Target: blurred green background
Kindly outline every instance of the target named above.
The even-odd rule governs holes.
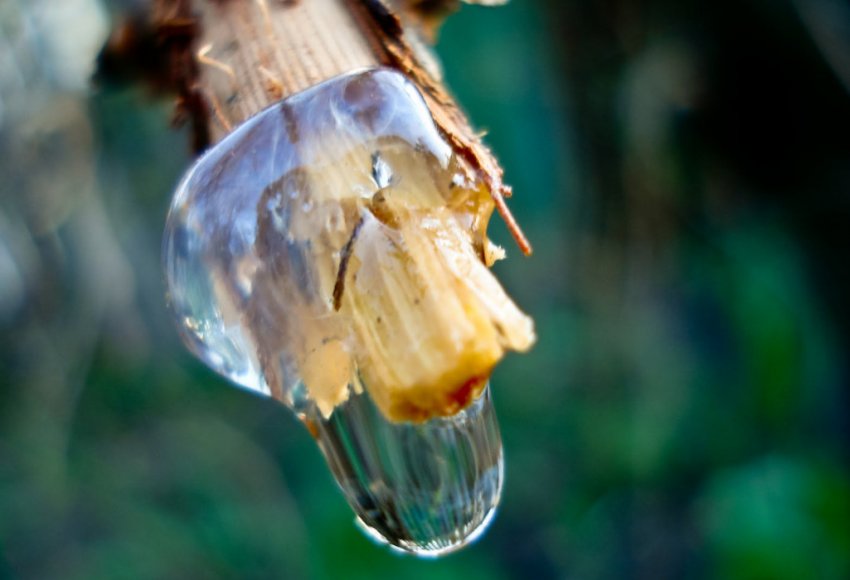
[[[443,28],[438,45],[449,83],[499,156],[517,193],[510,203],[537,248],[532,259],[521,258],[497,220],[490,230],[512,258],[496,266],[500,278],[537,323],[539,342],[529,355],[508,357],[491,381],[506,451],[506,485],[499,515],[483,540],[457,555],[433,562],[398,556],[370,543],[352,524],[352,515],[311,439],[285,408],[229,387],[182,348],[166,309],[158,250],[169,196],[189,160],[186,133],[168,129],[171,105],[131,89],[90,89],[91,65],[116,13],[132,2],[0,0],[0,566],[0,578],[726,578],[850,578],[850,364],[850,6],[842,0],[535,0],[516,0],[501,9],[465,8]]]

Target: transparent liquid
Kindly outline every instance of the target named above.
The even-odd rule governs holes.
[[[332,472],[367,535],[400,550],[422,556],[439,556],[456,550],[477,539],[491,521],[500,499],[503,477],[503,456],[500,434],[488,387],[473,404],[453,417],[436,419],[421,424],[393,423],[386,420],[366,394],[353,396],[327,419],[317,415],[311,417],[317,432],[317,441],[325,456]]]
[[[419,91],[401,73],[380,68],[337,78],[290,97],[249,119],[197,161],[176,191],[164,235],[163,256],[170,303],[187,346],[209,366],[238,385],[282,401],[311,427],[334,475],[367,534],[408,552],[434,556],[465,546],[485,528],[498,503],[502,481],[502,450],[495,414],[486,390],[463,411],[455,412],[477,394],[505,349],[522,350],[534,340],[531,322],[510,300],[484,263],[486,224],[493,207],[489,194],[477,185],[458,182],[457,159],[437,128]]]

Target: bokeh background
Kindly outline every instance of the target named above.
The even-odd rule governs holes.
[[[501,511],[485,538],[466,551],[438,561],[416,561],[371,544],[352,524],[352,516],[307,432],[281,406],[229,387],[182,349],[166,309],[159,257],[161,232],[170,194],[189,160],[187,133],[168,129],[171,105],[138,89],[90,86],[93,60],[122,4],[85,0],[0,0],[0,578],[663,578],[850,578],[850,364],[850,6],[844,0],[515,0],[503,9],[465,8],[443,27],[438,46],[450,85],[498,154],[517,193],[510,203],[537,248],[532,259],[521,258],[498,222],[491,229],[512,258],[496,267],[515,299],[536,317],[540,342],[529,355],[508,357],[491,381],[506,450],[506,484]]]

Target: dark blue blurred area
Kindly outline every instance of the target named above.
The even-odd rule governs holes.
[[[166,310],[159,258],[160,239],[171,192],[189,161],[186,133],[168,129],[170,106],[132,90],[88,90],[88,67],[110,24],[108,12],[95,0],[56,3],[8,0],[0,13],[0,578],[714,578],[779,579],[850,577],[850,300],[850,5],[841,0],[749,0],[710,2],[651,0],[518,0],[499,8],[465,7],[443,26],[438,45],[448,83],[501,160],[516,194],[509,202],[535,246],[534,257],[523,259],[496,218],[489,231],[511,257],[495,267],[512,296],[535,317],[539,340],[531,354],[509,356],[491,379],[506,451],[506,485],[499,515],[483,540],[459,554],[432,563],[398,556],[370,543],[359,531],[309,435],[283,407],[231,388],[183,350]]]

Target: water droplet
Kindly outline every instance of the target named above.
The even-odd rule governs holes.
[[[353,396],[327,419],[314,416],[318,442],[338,483],[357,515],[358,522],[371,538],[406,551],[425,556],[437,556],[454,551],[475,540],[487,527],[499,502],[503,477],[503,463],[501,439],[489,392],[485,391],[469,408],[452,417],[432,420],[423,424],[395,423],[386,420],[366,395]]]
[[[502,473],[501,441],[485,378],[506,349],[526,349],[533,337],[529,320],[516,308],[487,269],[472,241],[483,237],[467,214],[491,215],[492,199],[479,189],[446,191],[458,167],[451,165],[451,149],[438,132],[420,95],[400,73],[381,69],[339,77],[286,99],[286,119],[275,106],[251,118],[202,157],[179,186],[169,215],[163,249],[168,291],[186,345],[208,365],[239,385],[273,397],[287,405],[311,427],[337,481],[369,534],[411,553],[437,555],[464,545],[482,531],[498,503]],[[439,281],[431,290],[423,281]]]

